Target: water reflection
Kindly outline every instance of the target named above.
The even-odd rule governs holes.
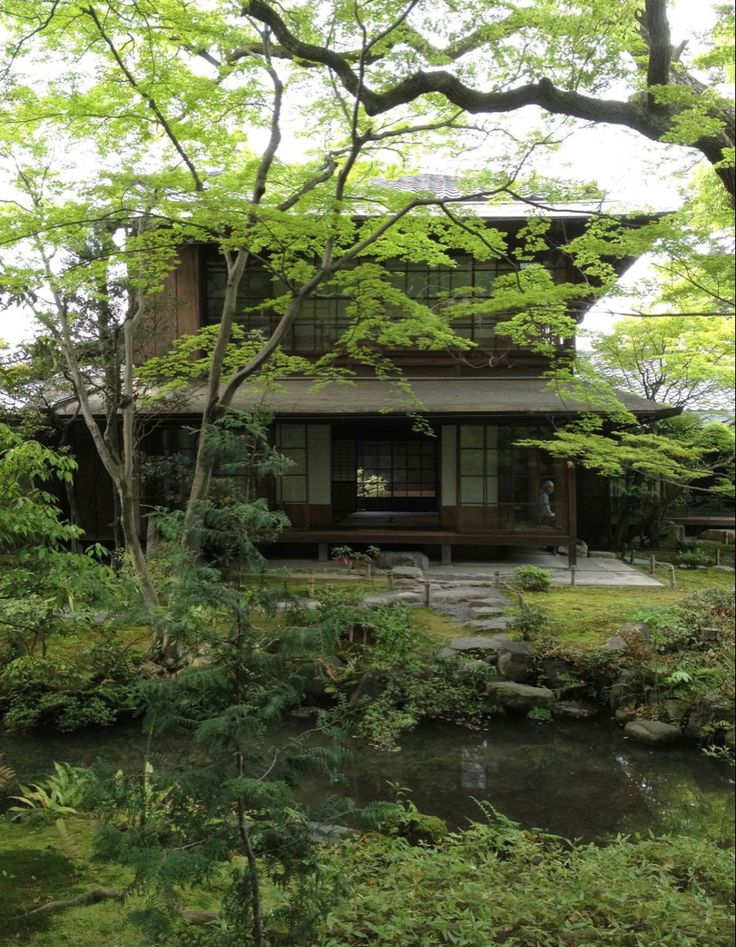
[[[487,788],[487,776],[492,764],[485,758],[488,745],[487,740],[483,740],[479,746],[462,747],[460,751],[461,756],[460,769],[461,776],[460,783],[462,788],[471,790]]]
[[[411,789],[411,798],[421,811],[444,817],[453,828],[482,817],[476,800],[486,801],[514,820],[568,837],[591,839],[629,832],[697,832],[720,840],[733,837],[733,786],[730,769],[689,746],[652,749],[623,739],[622,730],[605,722],[559,722],[541,726],[528,720],[496,720],[483,734],[444,724],[426,724],[402,739],[401,753],[386,753],[357,745],[345,768],[345,783],[338,791],[362,804],[391,797],[389,782]],[[0,734],[0,749],[25,783],[51,771],[53,759],[87,764],[100,755],[117,766],[132,770],[142,767],[144,742],[136,728],[120,728],[80,734],[12,737]],[[316,812],[323,800],[334,795],[336,787],[312,775],[303,780],[300,792],[303,802]],[[155,749],[171,762],[186,766],[194,751],[189,737],[166,737]],[[296,722],[275,736],[274,742],[287,740],[299,731]]]

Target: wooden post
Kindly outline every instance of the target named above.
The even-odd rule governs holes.
[[[450,544],[441,544],[441,559],[442,565],[452,565],[452,548]]]
[[[571,564],[570,569],[570,583],[571,587],[575,587],[576,581],[576,566]]]
[[[655,555],[651,554],[650,557],[650,574],[655,575],[656,573],[656,560]]]
[[[716,545],[715,560],[715,565],[719,567],[721,563],[720,558],[721,560],[721,555],[720,547]]]
[[[568,460],[566,465],[567,475],[567,510],[568,532],[569,537],[568,544],[568,564],[569,568],[576,567],[577,559],[577,517],[576,494],[576,470],[574,462]]]
[[[328,562],[328,543],[318,543],[318,562]]]
[[[424,584],[424,604],[426,608],[430,608],[430,582],[426,579],[423,584]]]

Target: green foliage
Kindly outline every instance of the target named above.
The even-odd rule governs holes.
[[[448,931],[457,944],[555,945],[559,943],[637,947],[644,944],[727,947],[731,942],[732,855],[701,839],[616,839],[604,845],[571,844],[537,832],[526,832],[495,814],[489,825],[475,824],[465,832],[449,835],[436,847],[413,847],[401,839],[364,838],[346,843],[330,859],[351,881],[351,897],[337,903],[325,921],[319,947],[338,947],[347,943],[370,943],[376,947],[396,945],[438,947],[448,944]]]
[[[704,549],[694,549],[696,550],[682,552],[678,556],[678,564],[682,567],[690,569],[696,569],[702,566],[708,566],[711,562],[711,558]]]
[[[525,603],[507,610],[509,628],[521,634],[524,641],[528,641],[547,632],[551,626],[552,622],[548,614],[544,609],[534,605]]]
[[[4,757],[2,753],[0,753],[0,791],[2,791],[15,781],[16,775],[14,769],[9,765],[4,762]]]
[[[26,554],[42,557],[52,548],[80,536],[80,529],[63,522],[55,498],[40,485],[55,480],[70,481],[77,464],[71,457],[53,451],[34,440],[26,439],[15,433],[6,424],[0,424],[0,552],[24,550]]]
[[[38,815],[50,818],[56,818],[60,815],[75,814],[82,805],[86,796],[90,779],[89,771],[83,767],[74,766],[70,764],[54,762],[54,772],[43,780],[30,786],[20,785],[20,795],[10,796],[11,799],[18,801],[20,805],[10,806],[9,811],[15,821]]]
[[[559,429],[551,439],[527,439],[517,442],[519,446],[538,447],[561,459],[574,459],[587,468],[595,470],[606,476],[621,476],[629,470],[646,477],[661,477],[684,485],[706,476],[707,472],[696,463],[704,456],[704,450],[697,444],[683,443],[671,438],[634,427],[611,431],[605,430],[607,420],[597,415],[587,415]]]
[[[396,801],[381,801],[370,804],[361,811],[362,821],[370,828],[389,836],[405,839],[410,845],[440,845],[449,832],[445,821],[437,817],[421,813],[407,796],[408,791],[405,787],[391,786],[395,793]]]
[[[346,545],[331,547],[330,554],[331,558],[340,564],[347,566],[347,568],[352,569],[357,565],[367,566],[373,561],[374,556],[371,550],[377,550],[377,547],[372,547],[364,553],[357,551]]]
[[[454,658],[428,657],[414,652],[390,665],[381,660],[379,666],[385,669],[379,678],[380,694],[361,699],[355,709],[358,714],[357,733],[379,749],[395,750],[401,733],[411,729],[424,718],[452,721],[473,728],[479,728],[499,711],[486,695],[486,684],[496,676],[490,665],[461,655]]]
[[[618,321],[610,333],[595,337],[594,364],[617,384],[642,397],[692,409],[723,406],[730,403],[734,385],[734,322],[733,318],[693,319],[684,315],[649,319],[631,318]],[[692,300],[681,299],[685,308],[694,308]]]
[[[0,673],[0,709],[3,713],[3,724],[8,730],[19,731],[41,726],[48,726],[66,732],[94,725],[110,726],[122,716],[138,713],[140,706],[140,658],[134,657],[117,639],[105,637],[94,643],[89,650],[71,657],[38,657],[26,655],[11,660]]]
[[[283,468],[283,458],[266,444],[266,428],[259,418],[230,415],[209,446],[217,455],[217,468],[230,475],[231,434],[240,439],[239,466],[242,490],[219,507],[208,503],[201,515],[202,543],[216,554],[207,564],[183,540],[181,515],[158,513],[162,539],[157,551],[159,584],[166,597],[158,617],[177,650],[201,656],[174,677],[152,679],[144,685],[145,727],[151,742],[160,734],[172,730],[188,732],[199,763],[152,767],[148,761],[141,774],[109,773],[98,791],[98,809],[106,821],[97,839],[97,856],[132,869],[137,887],[151,896],[155,908],[137,917],[148,935],[178,943],[196,942],[194,935],[186,933],[177,909],[178,893],[217,880],[222,886],[221,944],[308,943],[316,920],[324,910],[323,894],[333,883],[323,879],[307,819],[294,800],[293,789],[301,770],[329,762],[330,752],[311,749],[297,738],[274,750],[264,737],[301,702],[327,656],[334,654],[341,623],[355,606],[339,598],[332,618],[325,602],[318,618],[295,610],[276,610],[282,593],[250,578],[263,562],[254,542],[278,530],[281,521],[253,492],[256,478]],[[275,890],[278,895],[266,905],[261,892]]]
[[[647,703],[656,707],[667,697],[690,699],[708,694],[733,697],[734,677],[734,596],[731,590],[712,588],[689,595],[676,605],[646,608],[637,614],[636,619],[645,622],[652,631],[652,647],[640,654],[636,672],[629,681],[630,700],[634,703]],[[716,629],[717,640],[701,637],[702,629]]]
[[[551,711],[543,707],[532,707],[526,714],[527,719],[531,720],[538,723],[548,723],[552,721],[552,715]]]
[[[519,584],[523,590],[527,591],[542,592],[551,590],[554,584],[552,578],[552,572],[549,570],[530,565],[515,568],[513,574],[515,582]]]

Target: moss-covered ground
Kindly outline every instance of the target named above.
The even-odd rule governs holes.
[[[38,825],[18,824],[0,820],[0,943],[33,947],[59,947],[72,944],[78,947],[144,947],[140,932],[126,922],[121,907],[112,900],[29,917],[22,920],[22,915],[50,901],[71,899],[93,888],[123,889],[130,881],[130,874],[117,867],[90,863],[94,823],[81,818],[66,818],[64,822],[72,848],[66,853],[54,823]]]

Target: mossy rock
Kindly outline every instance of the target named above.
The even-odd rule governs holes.
[[[450,833],[445,821],[438,817],[416,812],[408,822],[401,826],[400,835],[413,845],[438,845]]]

